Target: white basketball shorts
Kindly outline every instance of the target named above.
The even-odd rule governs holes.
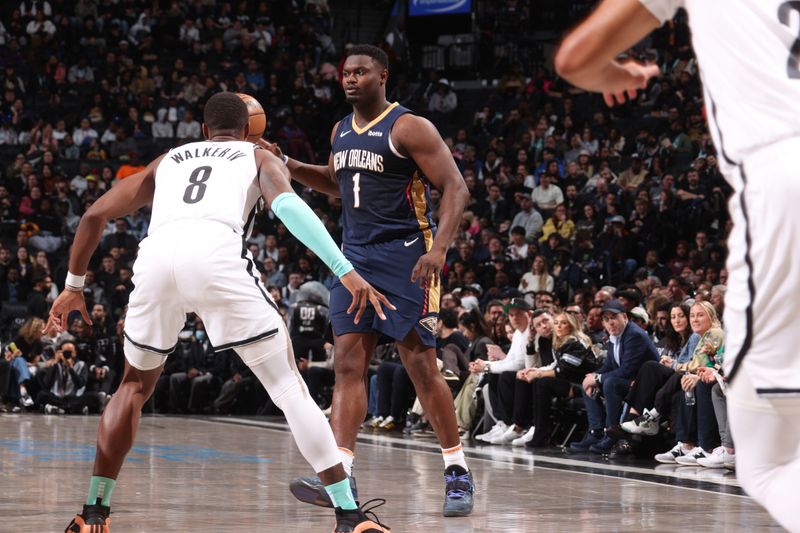
[[[777,142],[750,155],[738,166],[730,180],[735,189],[729,205],[734,227],[728,239],[729,254],[727,265],[729,272],[724,317],[726,332],[725,368],[727,376],[735,381],[737,372],[745,372],[760,398],[787,399],[800,398],[800,252],[800,174],[791,159],[800,152],[800,137]]]
[[[156,369],[175,348],[178,335],[184,325],[186,313],[194,312],[203,320],[209,340],[217,350],[239,347],[277,336],[284,321],[261,281],[250,252],[246,250],[242,236],[223,224],[211,221],[192,221],[168,224],[142,241],[133,269],[134,289],[130,297],[125,323],[125,356],[131,365],[141,370]]]

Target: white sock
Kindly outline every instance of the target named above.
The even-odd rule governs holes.
[[[445,464],[445,469],[449,468],[450,466],[457,465],[468,471],[469,469],[466,463],[463,448],[461,444],[451,448],[441,450]]]
[[[354,461],[354,452],[348,449],[343,447],[338,447],[339,455],[345,472],[348,476],[352,476],[352,473]]]

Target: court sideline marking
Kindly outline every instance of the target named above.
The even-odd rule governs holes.
[[[698,480],[681,476],[674,472],[661,472],[651,469],[640,467],[597,463],[575,459],[541,456],[536,456],[526,451],[527,456],[517,455],[512,451],[493,448],[489,450],[467,446],[463,448],[467,457],[488,462],[511,464],[549,470],[615,478],[716,494],[751,499],[741,488],[735,478]],[[372,435],[360,433],[357,439],[359,443],[378,447],[385,446],[401,449],[419,451],[437,455],[441,453],[437,442],[432,443],[415,441],[410,442],[406,439],[382,435]],[[210,423],[218,423],[254,427],[288,433],[290,428],[284,423],[229,417],[199,417],[194,419]]]

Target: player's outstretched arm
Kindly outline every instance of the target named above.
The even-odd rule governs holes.
[[[401,152],[413,159],[434,187],[441,191],[442,197],[440,204],[438,229],[431,250],[419,259],[412,272],[412,282],[419,280],[425,285],[429,284],[433,274],[438,274],[442,269],[447,251],[454,239],[463,215],[464,209],[469,198],[469,192],[450,152],[434,125],[428,120],[418,116],[405,114],[396,121],[391,133],[392,140]]]
[[[576,86],[590,91],[603,93],[607,104],[624,103],[626,95],[634,99],[637,90],[646,88],[649,78],[660,74],[656,65],[646,65],[633,61],[620,62],[616,58],[660,26],[661,22],[638,0],[604,0],[591,15],[567,35],[556,54],[555,65],[558,74]]]
[[[144,170],[119,182],[95,202],[81,218],[72,246],[69,261],[69,274],[79,278],[85,275],[91,255],[99,244],[104,229],[109,220],[130,214],[152,202],[155,187],[154,178],[156,168],[164,155],[151,162]],[[45,331],[56,330],[63,331],[66,326],[67,316],[74,310],[80,311],[87,324],[93,324],[86,309],[81,287],[70,287],[69,276],[67,286],[53,303]]]
[[[335,197],[341,197],[333,166],[333,159],[331,154],[327,165],[317,165],[304,163],[294,159],[286,157],[285,159],[291,178],[301,183],[306,186],[324,194]],[[284,155],[278,145],[274,143],[270,143],[261,139],[257,144],[269,151],[283,161]],[[338,122],[333,131],[335,132]]]
[[[348,313],[356,312],[353,322],[358,323],[367,305],[372,305],[382,320],[386,319],[382,306],[395,309],[385,296],[375,289],[359,275],[337,246],[316,214],[295,194],[290,185],[289,173],[283,162],[271,153],[257,150],[256,157],[261,191],[266,201],[276,215],[286,226],[289,231],[309,248],[337,275],[353,297]]]

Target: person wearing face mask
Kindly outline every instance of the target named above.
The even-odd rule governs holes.
[[[207,367],[208,359],[213,350],[205,337],[205,329],[197,329],[196,331],[184,330],[179,335],[179,342],[175,354],[185,361],[185,371],[176,372],[170,375],[169,382],[170,407],[172,411],[180,413],[189,412],[196,412],[200,406],[198,385],[202,389],[212,381],[214,376],[209,371]]]

